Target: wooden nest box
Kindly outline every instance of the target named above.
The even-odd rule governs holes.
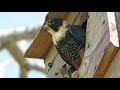
[[[119,40],[120,20],[120,13],[116,12],[49,12],[46,18],[45,23],[49,18],[54,17],[59,17],[63,18],[69,22],[71,24],[81,25],[81,24],[87,20],[86,31],[86,46],[84,54],[84,57],[81,64],[79,68],[79,78],[91,78],[114,77],[120,77],[120,69],[119,71],[120,65],[120,59]],[[48,74],[48,78],[61,78],[63,77],[59,69],[66,63],[62,60],[62,59],[57,52],[55,47],[52,41],[51,35],[50,34],[45,32],[41,29],[39,33],[32,43],[30,47],[27,50],[25,54],[25,57],[29,58],[33,58],[44,59],[45,61],[45,65],[46,73]]]

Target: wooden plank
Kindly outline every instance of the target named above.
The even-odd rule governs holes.
[[[79,78],[83,77],[83,78],[87,77],[88,78],[92,78],[102,58],[105,52],[106,47],[109,45],[110,41],[110,36],[108,24],[107,13],[105,12],[91,12],[90,11],[89,16],[87,23],[86,36],[87,41],[86,39],[86,46],[83,60],[79,69]]]
[[[60,69],[65,63],[62,59],[58,53],[57,56],[53,64],[53,66],[49,71],[47,76],[49,77],[47,78],[63,78],[62,74],[61,73]]]
[[[94,78],[102,78],[105,74],[110,65],[117,53],[119,49],[118,46],[119,46],[119,42],[115,43],[114,42],[114,41],[111,43],[110,43],[106,50],[106,52],[103,57],[98,67],[94,76]],[[113,18],[113,24],[112,21],[109,22],[109,26],[111,34],[111,35],[109,36],[114,35],[116,36],[111,37],[112,40],[114,40],[118,41],[118,36],[117,35],[120,35],[119,33],[116,32],[119,32],[117,31],[114,32],[114,30],[120,30],[120,17],[118,13],[117,14],[116,18],[115,16],[116,20],[115,23]],[[112,24],[110,24],[111,22]],[[117,24],[117,28],[116,26]],[[115,32],[116,33],[117,33],[116,35]],[[113,33],[114,33],[114,34],[112,34]]]
[[[107,71],[104,76],[104,78],[120,78],[120,48],[119,50],[113,61],[110,65]]]
[[[106,72],[111,63],[118,51],[118,49],[119,48],[115,47],[111,42],[107,49],[98,67],[94,76],[94,78],[102,78]]]
[[[52,45],[51,49],[47,56],[45,60],[45,69],[47,73],[49,72],[50,68],[51,68],[53,67],[49,65],[51,64],[52,66],[53,62],[58,54],[56,49],[54,45]]]

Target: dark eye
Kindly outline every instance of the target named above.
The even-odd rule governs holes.
[[[52,21],[48,21],[48,25],[51,25],[55,23]]]
[[[52,22],[51,20],[51,24],[54,24],[53,20]]]

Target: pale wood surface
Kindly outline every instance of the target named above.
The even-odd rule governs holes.
[[[83,77],[82,78],[88,77],[86,78],[92,78],[102,58],[105,52],[106,47],[109,45],[110,41],[110,36],[108,24],[107,13],[105,12],[91,12],[90,11],[88,20],[87,24],[86,37],[87,38],[86,43],[86,47],[84,55],[83,61],[79,69],[79,78]]]
[[[118,34],[117,28],[116,25],[116,21],[115,12],[107,12],[108,22],[110,34],[110,40],[111,42],[114,46],[119,47]]]

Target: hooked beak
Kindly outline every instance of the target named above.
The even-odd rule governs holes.
[[[44,31],[47,32],[49,28],[49,26],[45,25],[43,28]]]

